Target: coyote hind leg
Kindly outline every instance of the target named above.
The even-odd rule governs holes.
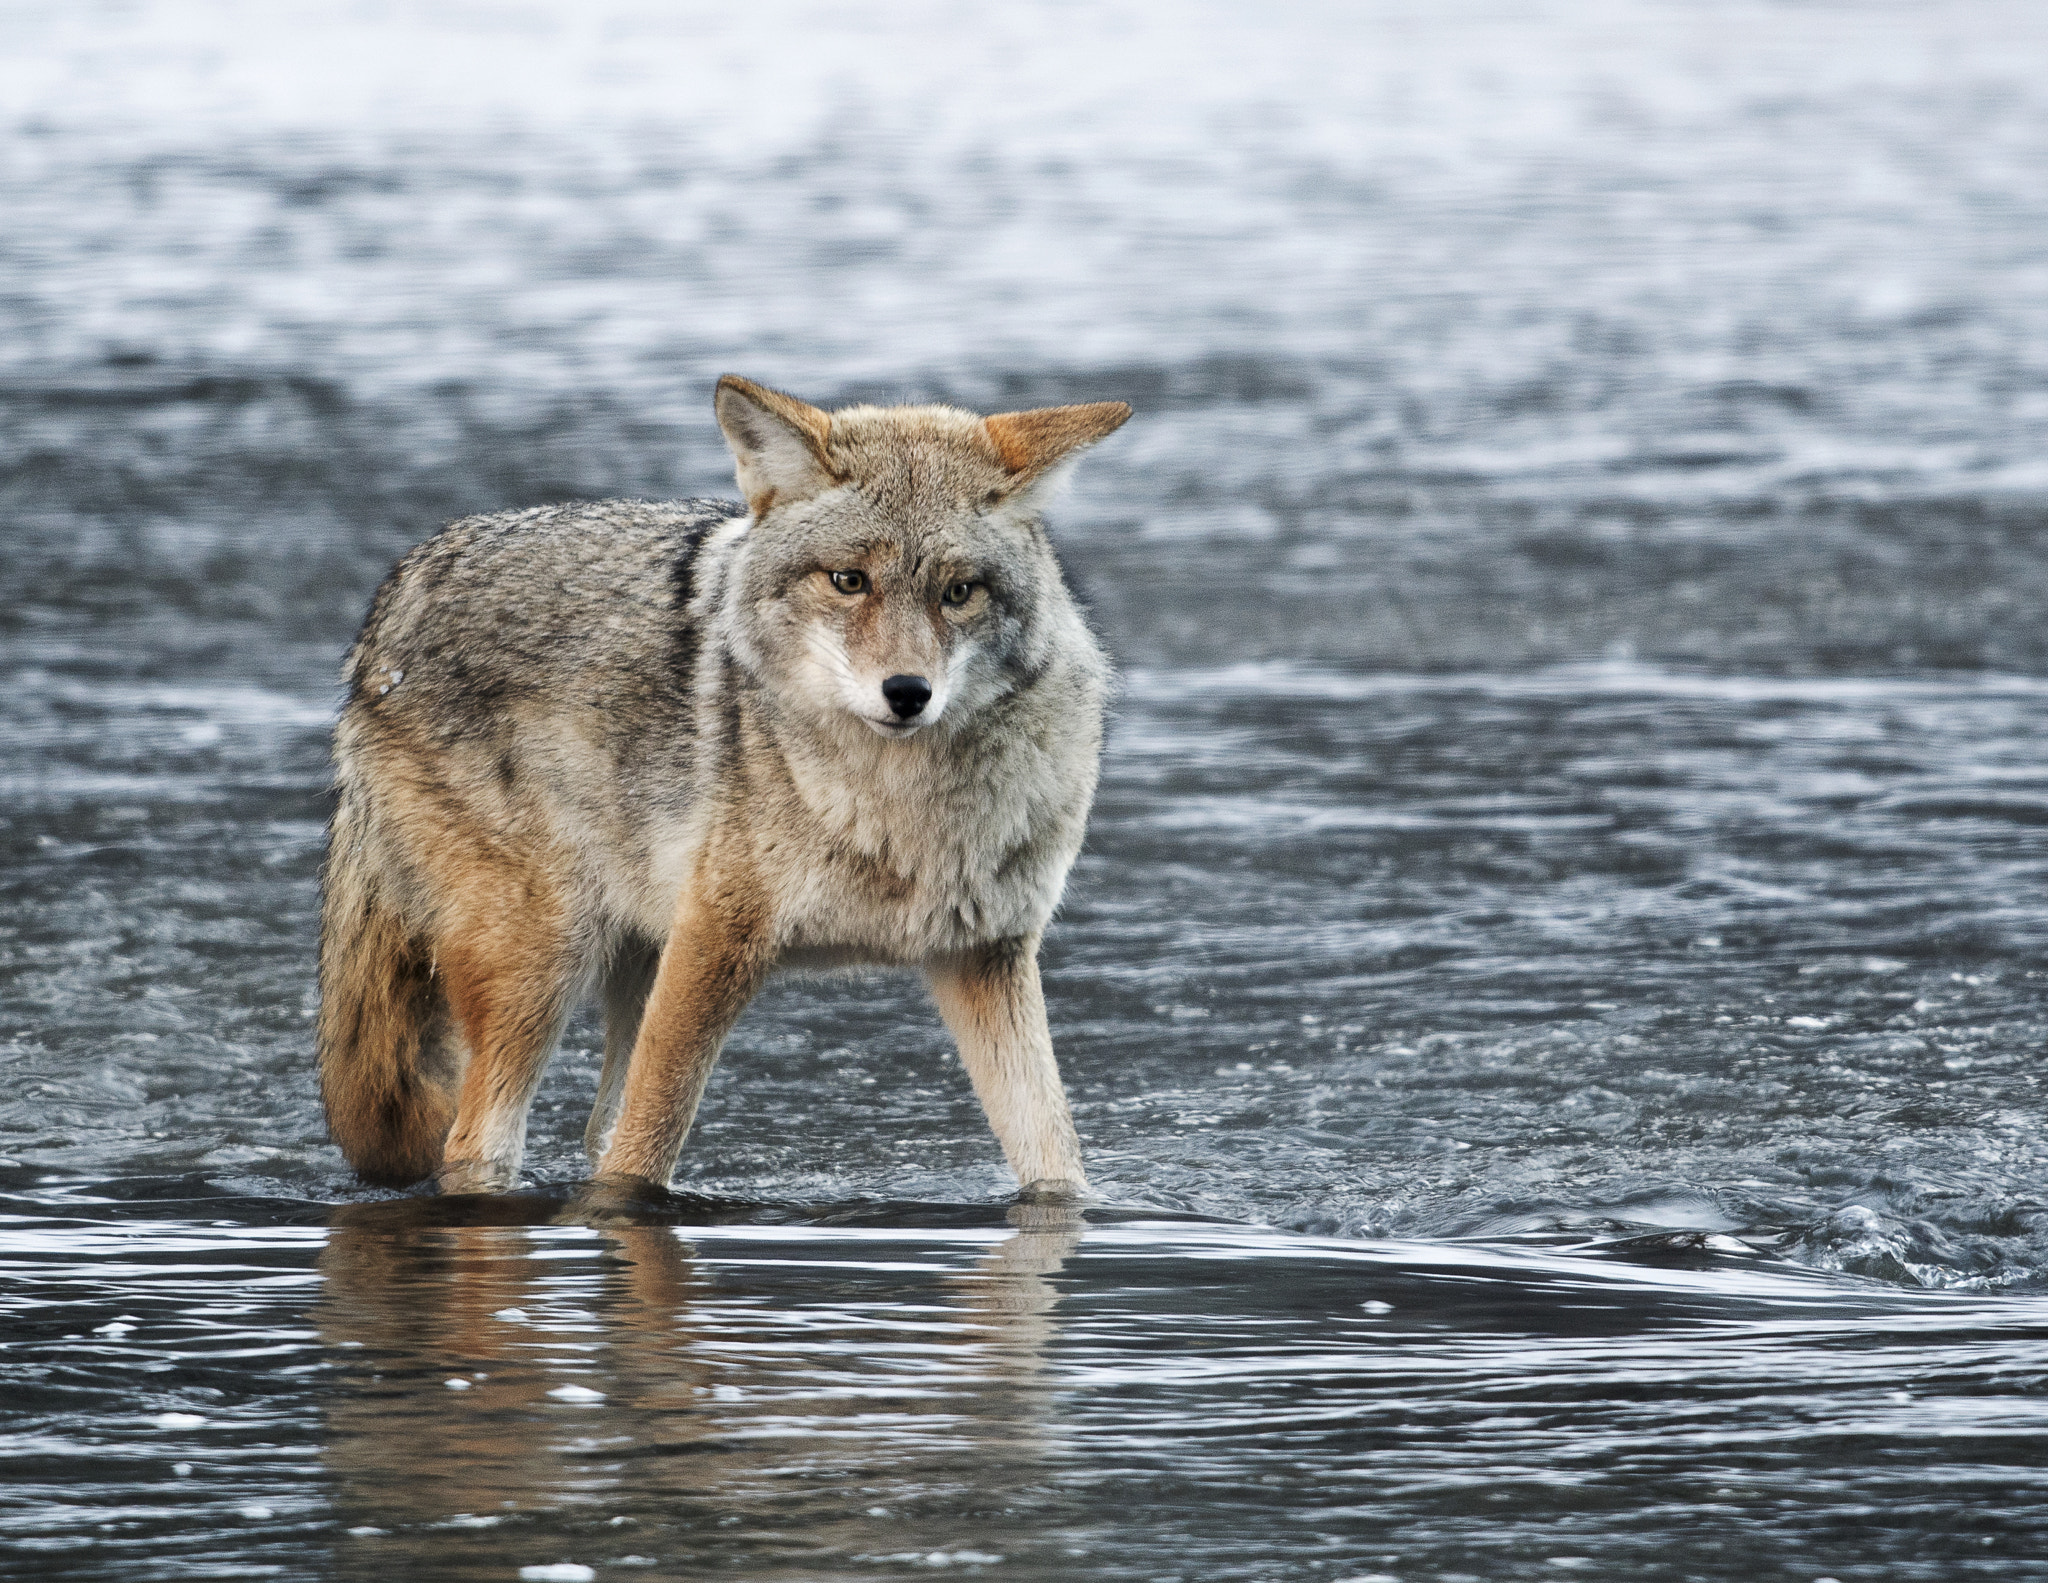
[[[604,970],[601,988],[605,1026],[605,1054],[594,1107],[584,1136],[585,1151],[593,1166],[601,1159],[617,1122],[630,1058],[659,962],[659,947],[649,942],[634,941],[622,944]]]
[[[575,999],[581,965],[557,924],[530,889],[508,886],[519,894],[492,897],[493,906],[470,909],[470,918],[489,917],[490,923],[444,930],[436,956],[445,995],[469,1053],[438,1179],[443,1192],[500,1192],[515,1182],[523,1156],[530,1103]]]

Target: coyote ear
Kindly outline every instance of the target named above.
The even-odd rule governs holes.
[[[775,502],[806,498],[844,480],[844,471],[831,459],[828,448],[831,420],[826,412],[794,398],[730,373],[719,380],[714,401],[717,419],[736,462],[737,481],[752,513],[758,518]]]
[[[1132,408],[1124,402],[1108,402],[1038,409],[990,416],[982,421],[1004,468],[1012,475],[1012,489],[1021,488],[1039,480],[1071,454],[1108,436],[1130,419]]]

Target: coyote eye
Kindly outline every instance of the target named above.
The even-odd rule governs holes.
[[[942,595],[942,602],[949,606],[963,605],[971,598],[977,584],[967,581],[960,581],[946,588]]]
[[[865,592],[868,588],[868,579],[864,571],[850,569],[832,571],[829,575],[832,584],[836,590],[844,594],[853,595]]]

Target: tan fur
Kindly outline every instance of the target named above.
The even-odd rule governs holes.
[[[825,479],[838,483],[846,475],[829,450],[831,415],[795,398],[730,373],[719,380],[714,403],[721,423],[730,432],[746,433],[756,450],[776,444],[785,433],[800,445]],[[765,515],[776,503],[780,490],[763,480],[762,473],[743,460],[738,469],[738,481],[752,513],[757,517]],[[762,412],[781,423],[760,424]]]
[[[1053,1053],[1037,967],[1036,936],[987,946],[927,964],[927,981],[991,1125],[1019,1182],[1028,1187],[1083,1179],[1079,1148]]]
[[[320,1087],[331,1131],[347,1159],[366,1181],[397,1186],[416,1181],[435,1170],[456,1109],[451,1097],[433,1082],[421,1053],[440,1009],[429,956],[395,911],[356,872],[331,862],[321,958]]]
[[[625,1084],[619,1122],[600,1164],[600,1176],[667,1183],[725,1036],[763,982],[772,963],[770,901],[751,874],[740,868],[717,869],[709,864],[684,891],[674,927],[646,1003]]]
[[[1003,467],[1021,480],[1033,479],[1072,452],[1106,437],[1129,419],[1132,410],[1126,403],[1112,402],[1032,410],[988,417],[984,422]]]
[[[574,1000],[595,984],[607,1009],[606,1059],[586,1139],[602,1181],[667,1183],[726,1033],[770,972],[879,964],[923,967],[1006,1155],[1022,1181],[1085,1182],[1046,1023],[1035,952],[1081,840],[1096,775],[1108,667],[1067,592],[1036,512],[1047,473],[1129,416],[1121,403],[982,417],[945,406],[822,410],[730,376],[715,401],[750,513],[740,520],[712,503],[548,508],[456,523],[403,560],[380,592],[346,670],[352,692],[336,734],[339,799],[326,877],[320,1070],[337,1142],[365,1176],[396,1183],[437,1169],[445,1189],[499,1190],[516,1180],[532,1093]],[[924,688],[908,706],[890,692],[908,676]]]

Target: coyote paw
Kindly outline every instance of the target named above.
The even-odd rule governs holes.
[[[1022,1204],[1066,1204],[1082,1202],[1091,1196],[1085,1182],[1059,1178],[1041,1178],[1022,1186],[1013,1201]]]
[[[443,1162],[436,1172],[437,1187],[442,1194],[502,1193],[512,1187],[516,1180],[516,1167],[486,1160],[450,1160]]]

